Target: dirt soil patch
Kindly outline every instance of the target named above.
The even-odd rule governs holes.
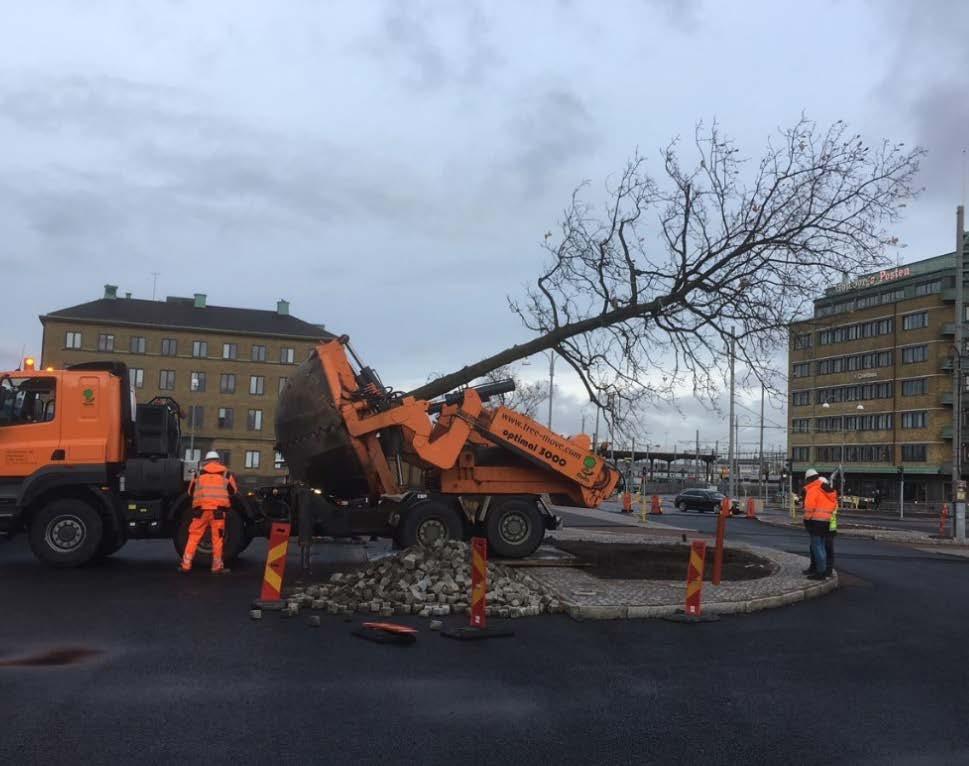
[[[690,546],[679,544],[661,545],[651,545],[561,540],[556,540],[553,546],[576,557],[579,561],[591,565],[585,571],[594,576],[609,579],[686,580]],[[774,573],[777,569],[772,562],[747,551],[727,548],[724,552],[722,581],[740,581],[760,579]],[[705,564],[704,579],[709,581],[712,576],[714,553],[712,547],[708,547]]]

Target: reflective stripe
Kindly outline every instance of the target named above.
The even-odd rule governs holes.
[[[805,513],[805,520],[828,521],[837,508],[837,494],[825,492],[822,488],[822,484],[819,479],[805,485],[805,499],[804,503]]]
[[[193,495],[193,507],[205,510],[214,510],[220,508],[227,508],[231,506],[229,491],[231,480],[225,467],[215,463],[210,463],[203,467],[196,479]]]

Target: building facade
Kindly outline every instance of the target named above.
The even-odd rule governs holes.
[[[887,498],[897,498],[902,491],[906,502],[938,502],[951,499],[955,294],[955,254],[948,254],[887,270],[832,288],[814,302],[814,317],[791,325],[789,368],[788,452],[795,481],[810,467],[825,473],[844,465],[847,492],[867,495],[877,489]]]
[[[107,285],[102,299],[51,312],[40,317],[43,327],[42,365],[58,367],[98,360],[119,361],[127,364],[138,402],[143,403],[161,395],[177,400],[185,416],[182,422],[182,450],[186,460],[197,460],[209,450],[216,449],[244,484],[284,480],[287,468],[274,448],[274,422],[278,396],[291,374],[321,339],[334,337],[320,326],[290,316],[288,303],[280,300],[275,311],[210,306],[204,293],[190,298],[170,297],[161,302],[118,296],[116,287]]]

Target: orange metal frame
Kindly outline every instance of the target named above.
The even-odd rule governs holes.
[[[428,413],[428,402],[407,396],[387,411],[374,412],[361,397],[356,377],[341,340],[331,340],[318,346],[317,351],[335,403],[341,413],[359,461],[364,467],[372,494],[395,494],[401,491],[379,443],[378,431],[396,426],[403,432],[407,461],[439,472],[441,492],[462,495],[546,494],[567,496],[576,506],[595,507],[611,494],[620,476],[589,450],[591,440],[584,434],[566,439],[528,417],[504,407],[486,408],[474,388],[465,390],[461,405],[444,405],[435,424]],[[473,446],[500,446],[510,454],[507,465],[476,466]]]

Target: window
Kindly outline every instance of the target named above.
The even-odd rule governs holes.
[[[208,357],[208,351],[207,342],[197,340],[193,341],[192,352],[192,357],[203,358]]]
[[[793,377],[806,377],[810,376],[810,363],[806,362],[804,363],[800,363],[794,364],[792,369]]]
[[[293,364],[295,361],[295,349],[291,348],[283,347],[280,351],[280,362],[284,364]]]
[[[901,392],[903,396],[910,396],[926,394],[928,390],[927,382],[928,382],[926,378],[915,379],[902,381],[902,388]]]
[[[278,389],[277,393],[282,393],[282,392],[288,383],[288,377],[280,377],[278,384]]]
[[[925,311],[906,315],[903,318],[903,330],[911,330],[923,328],[928,326],[928,312]]]
[[[161,370],[159,376],[159,390],[174,390],[175,386],[175,370]]]
[[[792,419],[792,431],[796,433],[808,433],[810,429],[810,419],[804,418]]]
[[[804,334],[799,334],[794,336],[794,349],[797,350],[811,348],[812,344],[812,336],[809,332]]]
[[[163,338],[161,341],[161,347],[160,354],[164,356],[177,356],[177,340],[173,338]]]
[[[827,345],[866,338],[870,338],[882,335],[891,334],[894,328],[894,320],[890,318],[872,321],[839,327],[818,332],[818,345]]]
[[[204,427],[204,407],[200,405],[191,405],[188,410],[188,424],[189,428],[198,429]]]
[[[891,461],[891,448],[887,445],[858,445],[845,447],[845,462],[854,463],[886,463]]]
[[[891,430],[893,426],[893,416],[890,412],[885,414],[857,415],[846,416],[845,421],[845,429],[849,431],[874,431]]]
[[[792,462],[806,462],[810,460],[810,447],[792,447]]]
[[[98,334],[98,352],[110,352],[114,351],[114,344],[115,336],[112,334]]]
[[[264,362],[266,359],[266,347],[263,345],[252,345],[251,360],[256,361]]]
[[[237,358],[238,350],[237,344],[233,343],[223,343],[222,358],[225,359],[235,360]]]
[[[193,392],[204,392],[206,388],[206,373],[198,371],[191,372],[190,385],[190,390]]]
[[[792,402],[792,406],[802,406],[810,404],[811,392],[809,391],[795,391],[791,392]]]
[[[260,409],[249,409],[247,419],[247,429],[251,431],[261,431],[263,426],[263,411]]]
[[[842,431],[842,418],[839,416],[835,416],[831,417],[815,418],[815,428],[817,432],[825,432]]]
[[[258,451],[246,451],[245,456],[245,468],[250,469],[258,469],[260,466],[260,461],[261,453]]]
[[[914,293],[916,297],[928,295],[941,292],[942,288],[942,284],[941,280],[934,280],[934,281],[923,283],[915,286]]]
[[[0,424],[26,426],[54,421],[56,414],[56,379],[33,377],[25,378],[15,378],[4,375],[0,383],[4,391],[3,405],[0,409]]]
[[[233,408],[227,408],[223,407],[218,409],[218,429],[232,429],[234,422],[234,415]]]
[[[223,373],[220,377],[220,393],[235,393],[236,387],[236,375],[231,373]]]
[[[902,460],[909,462],[925,462],[927,459],[927,445],[923,444],[903,444],[901,448]]]
[[[264,376],[250,376],[250,380],[249,393],[252,395],[263,395],[264,393],[265,380]]]
[[[145,336],[131,336],[129,343],[129,349],[130,353],[141,354],[147,353],[146,352],[147,345]]]
[[[274,469],[282,469],[286,467],[285,460],[281,452],[275,450],[274,455]]]
[[[195,448],[193,449],[189,448],[185,448],[184,459],[187,462],[199,462],[201,459],[201,448]]]
[[[925,428],[927,425],[927,411],[914,411],[901,413],[901,426],[903,429],[916,428]]]
[[[919,346],[913,346],[902,349],[902,363],[916,363],[926,361],[928,357],[927,349],[927,345],[921,345]]]
[[[220,461],[225,467],[230,467],[231,457],[231,450],[216,450],[220,457]]]
[[[79,332],[67,332],[65,338],[65,347],[68,349],[82,349],[82,334]]]
[[[841,461],[841,446],[820,446],[815,448],[817,461],[822,462],[837,462]]]
[[[129,368],[129,379],[136,389],[141,389],[144,385],[144,368]]]

